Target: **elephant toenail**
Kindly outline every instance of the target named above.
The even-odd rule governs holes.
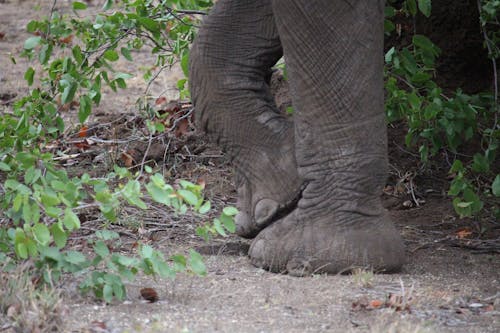
[[[271,219],[276,213],[278,211],[279,205],[276,201],[269,199],[262,199],[256,204],[255,211],[255,221],[258,226],[262,226],[266,223],[270,221]]]
[[[236,230],[236,234],[237,234],[243,237],[249,236],[252,232],[250,225],[250,219],[249,215],[244,212],[239,211],[235,218]]]

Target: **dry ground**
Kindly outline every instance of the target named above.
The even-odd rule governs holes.
[[[154,235],[142,236],[169,255],[194,246],[206,255],[208,274],[205,278],[180,275],[173,282],[140,278],[128,286],[129,297],[126,301],[107,305],[78,295],[74,288],[76,281],[68,280],[64,300],[66,309],[63,332],[500,332],[500,257],[491,242],[484,240],[500,238],[498,226],[487,224],[488,232],[480,234],[476,223],[456,219],[448,202],[443,196],[443,174],[412,176],[418,168],[418,162],[394,143],[391,147],[391,176],[384,200],[403,235],[407,246],[408,262],[402,273],[391,275],[373,275],[369,272],[359,272],[353,275],[326,276],[320,275],[304,278],[272,274],[251,266],[245,254],[248,244],[235,237],[215,240],[209,247],[194,235],[194,226],[199,222],[188,216],[180,220],[155,212],[143,215],[144,220],[156,221]],[[217,207],[234,202],[235,195],[231,182],[231,170],[216,148],[206,144],[196,135],[170,142],[164,161],[166,176],[183,177],[195,181],[202,178],[207,184],[207,195]],[[6,110],[15,96],[21,96],[28,91],[22,77],[27,64],[18,58],[18,65],[12,66],[7,53],[19,54],[26,36],[24,29],[30,19],[46,15],[51,1],[30,1],[0,0],[0,44],[0,110]],[[103,125],[104,131],[120,133],[124,126],[134,120],[135,100],[144,93],[145,86],[140,76],[130,81],[126,93],[105,95],[91,122]],[[98,145],[89,151],[83,152],[75,167],[88,171],[105,172],[106,164],[92,163],[98,155],[110,147]],[[168,99],[176,99],[175,90],[170,89],[181,75],[176,70],[160,76],[151,89],[155,95],[166,94]],[[119,63],[122,68],[139,73],[141,67],[152,62],[147,52],[135,53],[135,64]],[[150,286],[158,291],[160,299],[157,303],[148,303],[140,298],[139,289]],[[406,192],[410,184],[421,203],[416,207],[414,198]],[[401,129],[392,129],[391,139],[397,141]],[[136,241],[133,233],[123,238],[124,243]],[[114,124],[109,120],[118,118],[117,114],[124,115],[123,121]],[[130,218],[141,224],[141,216],[131,214]]]

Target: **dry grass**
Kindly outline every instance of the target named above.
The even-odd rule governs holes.
[[[375,276],[374,271],[361,268],[357,268],[352,270],[352,275],[353,279],[360,287],[369,288],[373,286],[374,276]]]
[[[58,332],[62,331],[63,323],[64,306],[60,291],[47,286],[37,286],[33,281],[33,276],[30,268],[26,265],[21,265],[7,273],[0,265],[0,332],[30,332],[35,333]]]

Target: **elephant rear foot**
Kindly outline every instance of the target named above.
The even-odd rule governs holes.
[[[383,215],[375,217],[359,216],[357,221],[351,221],[347,223],[339,223],[332,217],[324,217],[307,220],[301,220],[299,208],[289,215],[266,228],[253,240],[249,253],[253,265],[278,273],[287,273],[294,276],[304,276],[319,273],[333,274],[350,272],[354,268],[368,268],[380,273],[390,273],[400,270],[405,260],[404,247],[400,236],[387,215]]]

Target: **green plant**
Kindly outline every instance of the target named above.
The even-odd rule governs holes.
[[[441,51],[425,36],[414,34],[410,45],[402,47],[392,47],[385,53],[386,99],[386,114],[389,122],[404,119],[408,126],[408,133],[405,140],[408,147],[418,146],[421,160],[425,163],[440,151],[450,151],[455,157],[466,144],[479,139],[481,144],[471,160],[463,161],[455,158],[449,172],[455,176],[450,185],[449,195],[453,198],[453,205],[459,216],[478,216],[482,211],[486,201],[490,203],[489,208],[498,212],[499,202],[499,183],[500,175],[493,173],[500,141],[498,90],[496,85],[493,95],[487,93],[468,95],[459,90],[449,97],[433,80],[435,73],[435,62]],[[391,34],[396,27],[391,20],[396,14],[414,16],[420,13],[429,18],[431,11],[431,0],[405,0],[398,9],[390,5],[386,8],[386,33]],[[480,5],[481,21],[484,29],[497,20],[498,1],[482,1]],[[496,81],[496,60],[498,56],[498,32],[485,32],[485,40],[491,59]]]
[[[93,178],[88,175],[72,176],[59,166],[47,148],[47,143],[63,135],[66,126],[59,113],[66,105],[79,105],[78,119],[83,124],[92,112],[92,107],[100,103],[104,85],[115,91],[126,88],[126,80],[133,75],[115,71],[112,64],[122,57],[132,62],[133,51],[142,48],[148,41],[151,45],[151,52],[156,55],[155,67],[167,68],[179,60],[186,71],[189,44],[194,36],[193,18],[180,10],[207,8],[212,1],[192,0],[163,1],[161,6],[154,6],[153,1],[130,1],[124,0],[115,11],[106,11],[113,6],[113,1],[106,1],[102,12],[97,14],[93,20],[76,16],[64,16],[52,11],[48,19],[28,22],[27,30],[34,35],[25,41],[22,56],[39,63],[27,69],[24,77],[30,89],[29,94],[20,98],[0,119],[0,168],[2,172],[0,192],[0,258],[10,261],[9,269],[28,258],[35,262],[35,274],[40,274],[44,282],[51,285],[65,273],[84,275],[81,288],[84,292],[93,291],[96,296],[110,302],[113,298],[122,299],[126,295],[123,279],[131,280],[139,273],[172,278],[180,271],[204,276],[205,268],[201,256],[191,249],[188,256],[175,255],[167,259],[158,251],[146,244],[139,244],[136,255],[127,256],[114,252],[109,245],[118,243],[118,235],[105,227],[88,240],[93,251],[90,255],[68,248],[68,238],[81,228],[79,213],[93,207],[98,208],[108,223],[115,222],[119,217],[122,205],[131,205],[141,209],[148,209],[145,199],[171,207],[177,214],[184,214],[189,210],[201,217],[210,211],[210,202],[204,199],[201,186],[182,180],[177,188],[166,184],[162,175],[155,173],[147,166],[135,175],[125,168],[116,167],[105,178]],[[198,233],[206,238],[215,234],[226,235],[227,231],[234,231],[235,208],[226,207],[220,217],[198,229]],[[74,11],[86,10],[86,3],[76,1],[71,4]],[[150,120],[148,128],[154,136],[160,129]],[[151,80],[152,74],[148,70],[144,77]],[[145,183],[138,178],[147,179]]]

